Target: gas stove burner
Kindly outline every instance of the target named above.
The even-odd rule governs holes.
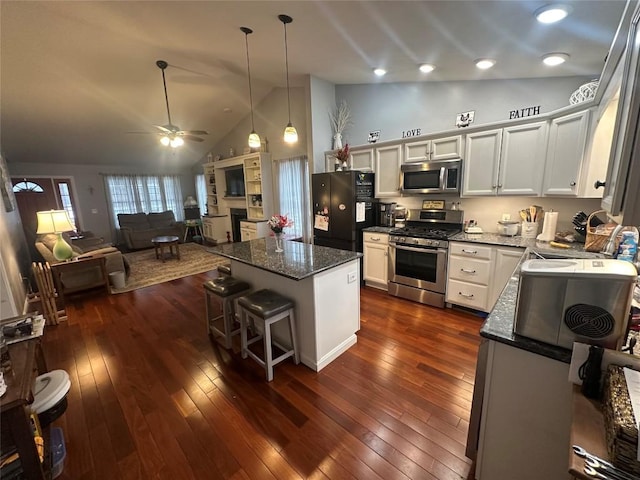
[[[390,235],[400,235],[408,237],[421,238],[436,239],[445,240],[460,232],[460,229],[439,229],[424,227],[405,227],[390,231]]]

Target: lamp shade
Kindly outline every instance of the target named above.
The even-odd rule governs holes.
[[[49,211],[41,211],[37,212],[37,219],[38,223],[37,228],[37,234],[59,233],[75,230],[75,226],[72,224],[67,212],[64,210],[51,210]]]
[[[298,136],[297,131],[290,121],[284,131],[284,141],[287,143],[296,143],[298,140]]]
[[[184,202],[184,207],[186,207],[186,208],[198,206],[198,203],[193,196],[188,196]]]

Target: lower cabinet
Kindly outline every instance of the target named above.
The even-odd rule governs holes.
[[[267,221],[258,222],[250,221],[241,221],[240,224],[241,237],[241,241],[246,241],[265,237],[269,234],[270,230]]]
[[[363,257],[364,270],[363,275],[366,285],[382,289],[387,290],[388,274],[388,234],[369,232],[363,232],[363,247],[364,259]]]
[[[468,307],[485,312],[490,312],[522,256],[524,249],[513,247],[506,247],[460,242],[449,242],[449,251],[446,297],[445,302]]]
[[[223,243],[227,242],[227,231],[231,230],[228,216],[218,216],[214,217],[202,217],[202,233],[205,239],[214,243]]]

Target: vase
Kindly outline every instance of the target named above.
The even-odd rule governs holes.
[[[276,248],[274,252],[279,253],[283,252],[282,243],[282,232],[274,232],[275,238]]]
[[[335,150],[340,149],[343,147],[342,140],[342,134],[340,133],[336,133],[333,137],[333,149]]]

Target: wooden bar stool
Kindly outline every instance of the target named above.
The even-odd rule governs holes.
[[[231,276],[222,276],[204,283],[205,293],[206,319],[208,332],[213,336],[217,334],[225,338],[224,345],[228,350],[232,345],[232,336],[240,332],[240,328],[234,328],[236,320],[235,305],[234,300],[239,297],[248,293],[251,287],[248,283],[237,279]],[[214,311],[212,303],[215,299],[223,312],[219,315],[214,315]],[[224,327],[224,331],[216,327],[215,322],[221,319]]]
[[[299,364],[299,352],[297,346],[294,312],[294,301],[268,289],[264,289],[244,296],[238,299],[238,305],[240,309],[241,333],[241,354],[243,359],[249,356],[265,368],[267,381],[273,381],[273,367],[284,360],[293,356],[295,364]],[[289,349],[272,340],[271,327],[275,322],[288,318],[292,348]],[[249,322],[255,327],[255,322],[261,322],[263,327],[263,334],[248,340],[247,331],[249,327]],[[250,350],[248,346],[260,340],[264,341],[264,360]],[[285,352],[274,359],[272,351],[272,343]]]

